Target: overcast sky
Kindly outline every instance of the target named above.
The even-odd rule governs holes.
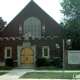
[[[6,21],[7,21],[8,24],[21,10],[32,0],[0,0],[0,17],[1,17]],[[60,23],[60,21],[63,16],[64,15],[60,13],[61,6],[60,5],[59,0],[34,0],[34,2],[38,4],[44,11],[50,15],[53,19],[59,23]]]

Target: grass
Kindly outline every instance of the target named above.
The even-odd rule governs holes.
[[[28,73],[27,73],[20,77],[21,78],[28,78],[39,79],[43,79],[41,78],[46,79],[72,79],[73,78],[73,74],[75,74],[72,72],[66,73],[65,71],[64,76],[63,78],[63,72],[30,72]],[[80,74],[80,72],[76,72],[78,73],[75,73],[76,74]]]
[[[63,68],[59,68],[52,66],[46,66],[44,67],[36,67],[36,70],[63,70]],[[72,69],[74,68],[70,69],[72,68],[68,69],[64,69],[68,71],[69,70],[69,71],[80,70],[80,69]]]
[[[0,76],[7,73],[8,72],[0,72]]]

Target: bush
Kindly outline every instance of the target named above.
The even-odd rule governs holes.
[[[60,57],[53,57],[52,65],[58,67],[60,67],[61,63],[61,61]]]
[[[0,66],[0,70],[12,70],[12,67],[2,66]]]
[[[45,66],[43,67],[37,67],[36,70],[62,70],[62,68],[58,68],[54,66]]]
[[[6,61],[6,66],[11,67],[13,67],[13,59],[11,58],[7,58]]]
[[[52,62],[54,61],[51,60],[47,60],[46,62],[46,66],[52,66]]]
[[[45,66],[47,61],[46,58],[40,57],[38,58],[37,59],[37,67],[40,67]]]

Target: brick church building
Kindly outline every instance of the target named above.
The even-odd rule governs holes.
[[[44,57],[49,60],[50,60],[54,57],[61,57],[62,59],[63,51],[63,39],[66,40],[66,33],[63,27],[62,27],[53,19],[42,9],[32,0],[24,7],[24,8],[10,23],[1,31],[0,32],[0,66],[5,66],[5,60],[8,58],[13,58],[14,66],[18,66],[19,67],[21,66],[26,67],[24,66],[29,67],[35,67],[36,63],[36,58],[39,57]],[[57,14],[56,15],[57,17]]]

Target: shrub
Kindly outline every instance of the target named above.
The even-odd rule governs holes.
[[[13,67],[1,66],[0,65],[0,70],[11,70],[12,68]]]
[[[58,67],[60,67],[61,63],[61,61],[60,57],[53,57],[52,65]]]
[[[6,66],[11,67],[13,67],[13,59],[11,58],[7,58],[6,61]]]
[[[62,68],[58,68],[54,66],[45,66],[43,67],[37,67],[36,70],[62,70]]]
[[[47,61],[46,58],[40,57],[38,57],[37,60],[37,66],[40,67],[45,66]]]
[[[51,60],[47,60],[46,62],[46,66],[52,66],[52,62],[54,61]]]

